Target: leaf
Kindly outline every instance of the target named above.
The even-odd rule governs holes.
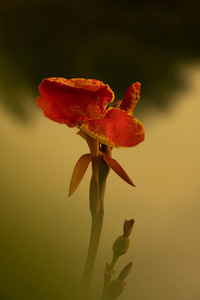
[[[111,169],[115,172],[125,181],[129,184],[135,187],[135,185],[132,181],[128,175],[116,160],[112,158],[111,157],[104,154],[102,155],[105,161]]]
[[[87,153],[80,157],[80,158],[76,164],[74,168],[70,184],[68,197],[70,197],[75,191],[79,185],[87,169],[89,164],[92,160],[95,157],[89,153]]]

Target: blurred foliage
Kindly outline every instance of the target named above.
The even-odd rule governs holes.
[[[4,0],[0,8],[0,95],[5,105],[18,115],[25,118],[23,92],[25,88],[37,94],[37,87],[43,78],[54,76],[69,78],[76,77],[95,78],[109,84],[116,94],[116,98],[121,98],[128,87],[137,80],[141,82],[143,99],[140,103],[139,108],[152,104],[162,108],[170,103],[170,96],[173,90],[185,85],[184,79],[177,74],[177,66],[185,61],[196,60],[200,58],[200,44],[199,37],[200,28],[198,2],[193,0],[189,1],[183,0],[168,1],[148,0],[133,1],[123,0],[105,0],[99,1],[85,0],[63,1],[59,0],[55,1],[30,1],[21,0],[8,2]]]

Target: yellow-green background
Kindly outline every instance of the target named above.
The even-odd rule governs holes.
[[[67,23],[63,30],[52,31],[53,42],[57,39],[58,51],[55,44],[49,49],[51,33],[46,33],[49,18],[43,20],[39,18],[41,9],[51,10],[53,20],[49,26],[59,21],[59,16],[48,2],[34,2],[12,1],[1,5],[1,41],[0,98],[1,102],[0,121],[0,195],[0,300],[62,300],[71,298],[70,288],[74,287],[82,276],[89,238],[90,220],[88,201],[88,192],[91,173],[90,167],[79,188],[71,198],[67,198],[69,183],[73,168],[79,157],[88,151],[85,141],[76,135],[77,130],[53,122],[43,117],[42,111],[34,104],[38,85],[43,77],[55,76],[96,78],[110,84],[117,97],[121,97],[131,83],[138,80],[142,81],[142,94],[134,115],[143,122],[146,130],[146,141],[137,147],[129,149],[113,149],[113,156],[123,167],[136,184],[136,188],[129,186],[111,171],[109,175],[105,199],[105,215],[103,231],[91,288],[91,299],[98,299],[102,286],[105,263],[111,260],[111,249],[114,239],[121,234],[124,220],[132,218],[136,220],[131,237],[131,247],[126,255],[121,257],[116,267],[116,276],[127,263],[133,260],[133,267],[128,277],[125,290],[119,299],[154,300],[200,300],[200,204],[199,175],[200,161],[199,157],[200,135],[200,70],[198,38],[192,35],[191,41],[182,39],[181,19],[189,8],[184,1],[175,1],[176,5],[181,5],[182,9],[166,7],[166,2],[160,3],[153,1],[153,8],[143,0],[141,6],[136,2],[108,1],[109,12],[104,1],[96,6],[89,1],[58,2],[59,13],[63,8],[70,13],[60,17],[75,21],[69,28]],[[132,28],[132,18],[138,15],[137,23],[145,22],[142,12],[153,22],[143,28],[148,32],[138,41],[136,32],[142,27]],[[40,13],[32,27],[33,33],[27,30],[24,23],[20,26],[14,23],[13,16],[18,22],[26,19],[32,10]],[[193,31],[198,29],[195,20],[195,8],[189,12],[190,21],[194,20],[189,30]],[[159,21],[165,14],[166,32],[159,32]],[[156,22],[157,39],[151,41],[151,26]],[[125,19],[125,26],[121,32],[112,29]],[[114,16],[115,26],[109,31],[109,17]],[[25,32],[29,43],[33,34],[33,48],[26,45]],[[174,30],[180,25],[180,36],[173,36]],[[175,77],[183,83],[177,87],[175,83]],[[95,18],[102,21],[105,27],[101,27]],[[85,38],[81,33],[81,23],[85,31]],[[69,36],[73,37],[72,44],[67,43]],[[61,50],[65,44],[66,58]],[[80,44],[85,46],[82,50],[76,38],[81,40]],[[165,35],[171,43],[164,43]],[[106,57],[103,65],[102,53]],[[92,19],[93,28],[88,21]],[[97,65],[100,60],[101,68]],[[22,12],[22,19],[18,16]]]

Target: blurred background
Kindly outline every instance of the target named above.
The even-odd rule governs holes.
[[[71,198],[67,198],[70,177],[74,166],[79,157],[88,151],[86,143],[76,134],[77,130],[53,122],[43,117],[42,110],[36,107],[35,100],[38,94],[37,87],[44,77],[64,77],[68,79],[75,77],[94,78],[109,84],[115,94],[116,100],[121,99],[127,88],[134,82],[141,81],[141,98],[135,111],[135,116],[144,123],[146,131],[146,141],[134,149],[113,149],[113,157],[118,160],[136,184],[134,189],[122,181],[111,171],[109,176],[105,201],[105,216],[103,232],[91,289],[91,298],[96,300],[101,292],[103,281],[104,265],[111,260],[111,246],[116,237],[121,234],[124,220],[134,218],[135,223],[131,237],[132,243],[128,253],[120,259],[116,267],[116,276],[127,263],[133,260],[133,269],[128,277],[125,290],[119,299],[156,300],[200,300],[200,232],[199,171],[200,121],[199,117],[200,103],[200,29],[198,0],[155,1],[101,0],[48,1],[2,0],[0,6],[0,166],[0,300],[61,300],[72,299],[72,291],[82,275],[89,240],[90,220],[88,205],[88,192],[91,173],[89,168],[79,188]]]

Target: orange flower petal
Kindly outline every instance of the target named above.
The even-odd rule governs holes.
[[[141,84],[138,82],[136,82],[129,87],[124,96],[119,107],[121,107],[119,108],[128,112],[128,113],[132,115],[138,101],[140,97],[140,88]]]
[[[82,156],[80,158],[76,164],[74,169],[73,172],[71,180],[69,189],[69,193],[68,197],[70,197],[75,191],[79,185],[87,169],[89,164],[92,160],[94,156],[88,153],[89,154],[85,154]]]
[[[132,181],[128,175],[116,160],[107,155],[103,154],[103,158],[109,167],[125,181],[129,184],[135,187],[135,185]]]
[[[96,120],[88,120],[83,124],[82,124],[80,128],[94,138],[99,140],[101,143],[115,147],[131,147],[135,146],[144,141],[145,133],[144,129],[143,124],[131,115],[130,116],[127,112],[117,108],[112,108],[108,110],[106,115],[104,119]]]
[[[87,118],[83,116],[76,114],[72,112],[59,101],[49,100],[49,98],[39,97],[37,97],[37,105],[41,108],[43,109],[44,113],[45,116],[50,119],[61,124],[65,124],[69,126],[69,127],[73,127],[77,125],[79,123],[81,123]]]
[[[48,78],[43,80],[39,87],[39,92],[41,96],[37,98],[37,102],[38,106],[44,110],[44,115],[54,121],[67,124],[69,127],[73,127],[87,119],[90,118],[96,119],[103,118],[106,112],[106,108],[109,103],[113,101],[114,94],[108,85],[106,85],[102,82],[94,79],[82,79],[84,78],[76,79],[76,78],[68,80],[63,78]]]

